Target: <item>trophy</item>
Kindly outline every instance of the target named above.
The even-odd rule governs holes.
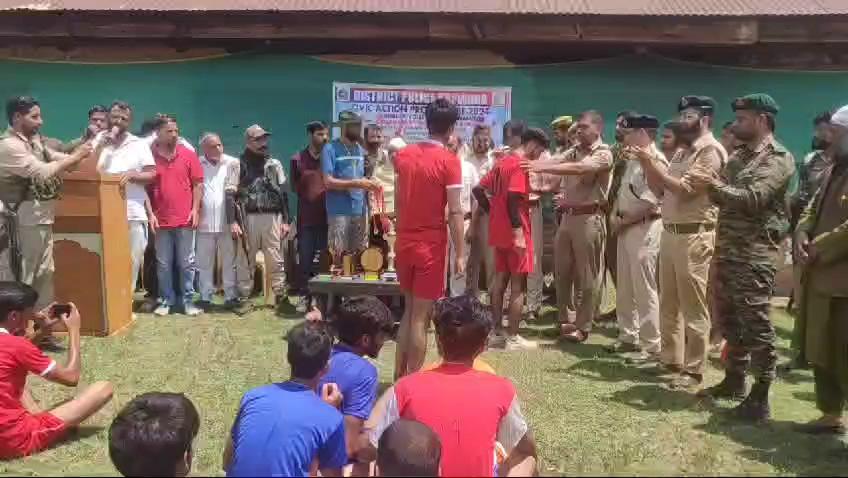
[[[395,268],[395,243],[397,238],[394,229],[383,236],[388,246],[388,252],[387,256],[388,262],[387,268],[383,275],[383,279],[387,281],[397,281],[397,274]]]

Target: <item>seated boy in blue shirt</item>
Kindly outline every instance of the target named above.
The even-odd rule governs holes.
[[[321,379],[321,383],[336,383],[342,395],[341,411],[344,416],[344,422],[348,455],[351,462],[354,462],[354,475],[368,472],[368,456],[357,457],[361,447],[359,443],[367,444],[367,436],[363,435],[364,424],[370,415],[377,397],[379,382],[376,367],[364,357],[377,358],[386,339],[392,334],[393,320],[391,313],[384,303],[374,296],[359,296],[349,298],[336,308],[331,319],[339,340],[333,348],[328,373]]]
[[[285,382],[262,386],[249,391],[244,395],[224,453],[224,468],[228,476],[314,476],[314,472],[320,470],[322,476],[340,476],[348,458],[343,418],[337,408],[343,400],[335,383],[324,384],[320,390],[320,398],[316,391],[322,377],[328,370],[333,338],[325,323],[308,321],[294,327],[287,335],[288,346],[287,358],[291,368],[291,379]]]

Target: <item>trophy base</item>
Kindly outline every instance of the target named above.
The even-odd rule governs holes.
[[[387,271],[382,274],[382,279],[385,281],[392,282],[396,282],[398,279],[397,273],[394,271]]]

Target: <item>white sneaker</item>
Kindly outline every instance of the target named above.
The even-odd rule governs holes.
[[[506,338],[506,343],[505,347],[507,351],[528,350],[538,349],[538,342],[532,341],[525,339],[519,335],[511,336]]]
[[[199,315],[204,312],[199,308],[195,306],[192,304],[187,304],[184,308],[185,315],[194,317]]]
[[[166,305],[159,305],[154,311],[154,315],[162,317],[162,316],[166,316],[169,315],[170,311],[170,307]]]
[[[488,348],[504,348],[506,344],[506,337],[503,333],[494,331],[490,333],[488,340]]]

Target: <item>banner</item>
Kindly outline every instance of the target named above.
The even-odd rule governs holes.
[[[398,86],[333,82],[333,116],[336,120],[340,111],[352,111],[362,116],[365,124],[376,124],[382,127],[384,136],[387,140],[396,136],[402,136],[408,143],[425,139],[428,135],[424,114],[426,105],[438,98],[445,98],[457,104],[460,113],[455,132],[467,144],[470,140],[474,127],[480,124],[491,126],[493,139],[497,145],[502,143],[502,126],[511,118],[511,87]]]

